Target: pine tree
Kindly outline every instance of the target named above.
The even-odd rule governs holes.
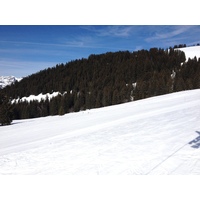
[[[112,101],[112,105],[118,104],[120,101],[119,93],[117,89],[115,89],[113,93]]]
[[[12,108],[8,98],[6,96],[2,95],[0,97],[0,123],[2,126],[5,125],[10,125],[12,121]]]
[[[58,105],[59,107],[58,102],[58,97],[55,97],[51,99],[50,104],[50,115],[57,115],[59,110],[59,109]]]
[[[60,115],[64,115],[65,113],[64,108],[61,104],[61,108],[60,106],[58,114]]]
[[[66,111],[65,110],[65,101],[64,97],[61,97],[60,103],[60,107],[58,113],[60,115],[64,115]]]

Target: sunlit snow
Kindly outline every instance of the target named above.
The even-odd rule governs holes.
[[[192,47],[179,48],[179,50],[183,51],[185,53],[186,57],[186,61],[188,61],[189,57],[191,59],[193,59],[196,55],[197,59],[200,58],[200,46],[190,46]]]
[[[200,99],[200,90],[190,90],[151,98],[113,106],[67,114],[63,116],[57,116],[40,118],[23,120],[14,120],[11,126],[0,127],[0,174],[55,174],[78,175],[129,175],[168,174],[172,175],[176,174],[191,175],[200,174]]]

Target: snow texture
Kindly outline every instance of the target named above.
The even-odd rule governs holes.
[[[190,90],[146,99],[128,103],[113,106],[67,114],[63,116],[57,116],[23,120],[14,120],[11,126],[0,127],[0,174],[12,175],[17,174],[22,175],[29,174],[33,175],[37,174],[62,175],[200,175],[200,127],[199,123],[200,119],[200,90]]]

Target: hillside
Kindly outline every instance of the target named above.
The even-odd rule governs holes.
[[[200,128],[199,124],[200,114],[200,90],[194,90],[174,93],[123,104],[102,108],[83,111],[76,113],[65,114],[67,115],[24,120],[14,120],[12,126],[0,127],[0,174],[30,174],[91,175],[140,175],[156,175],[160,174],[181,175],[200,175],[200,164],[199,160],[200,148]]]
[[[177,50],[171,48],[168,50],[153,48],[149,50],[142,50],[135,52],[110,52],[99,55],[91,55],[86,59],[75,60],[64,64],[60,64],[55,67],[44,70],[25,78],[21,81],[11,86],[4,88],[1,92],[5,93],[13,102],[14,119],[20,119],[42,117],[52,115],[62,115],[66,113],[75,112],[88,109],[108,106],[142,99],[159,95],[168,94],[168,93],[199,88],[200,78],[200,59],[191,59],[185,62],[186,58],[183,51]],[[46,97],[41,101],[34,100],[34,95]],[[55,93],[60,94],[52,99],[48,97]],[[30,97],[31,102],[27,101],[25,97]]]

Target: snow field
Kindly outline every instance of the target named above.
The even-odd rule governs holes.
[[[72,175],[143,175],[151,174],[153,175],[168,174],[193,175],[200,174],[199,140],[200,130],[199,122],[200,116],[200,90],[193,90],[175,93],[119,105],[67,114],[63,116],[58,116],[24,120],[15,120],[11,126],[4,127],[0,127],[0,174],[27,174]]]

